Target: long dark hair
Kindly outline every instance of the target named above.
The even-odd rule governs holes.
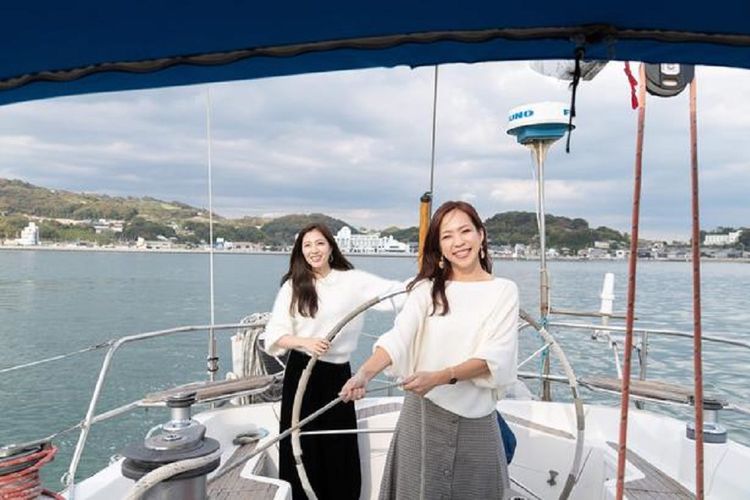
[[[302,250],[303,239],[306,234],[314,230],[319,231],[324,236],[331,248],[331,256],[330,265],[331,269],[344,270],[350,270],[355,268],[342,254],[330,230],[324,223],[311,223],[303,228],[298,234],[290,256],[289,270],[281,279],[282,286],[287,280],[291,280],[292,290],[292,298],[290,306],[290,314],[294,315],[295,309],[304,317],[314,317],[318,310],[318,298],[314,283],[315,276],[311,268],[305,259]]]
[[[442,256],[440,245],[440,228],[445,215],[454,210],[459,210],[465,213],[470,219],[475,228],[484,235],[481,247],[485,257],[480,256],[480,266],[488,273],[492,273],[492,261],[489,255],[487,244],[487,235],[485,227],[475,208],[469,203],[462,201],[447,201],[436,210],[431,219],[425,240],[420,271],[412,282],[406,287],[410,291],[420,280],[430,280],[432,284],[432,295],[433,307],[432,314],[446,315],[449,311],[449,306],[445,290],[446,281],[452,279],[453,271],[450,263],[447,259],[443,259],[443,268],[439,267]]]

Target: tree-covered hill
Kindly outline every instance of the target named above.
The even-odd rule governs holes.
[[[565,247],[573,251],[592,246],[595,241],[605,241],[614,242],[624,245],[629,241],[627,236],[613,229],[602,227],[591,229],[587,221],[580,218],[573,219],[561,216],[547,215],[545,219],[547,238],[547,246],[551,248],[555,247],[559,249]],[[536,214],[532,212],[513,211],[496,214],[485,221],[489,241],[492,246],[511,245],[518,243],[528,245],[538,245],[539,241]],[[407,242],[416,242],[418,238],[418,227],[413,227],[402,229],[395,227],[389,227],[381,233],[385,235],[393,235],[396,240]]]
[[[418,241],[419,233],[419,228],[415,226],[403,229],[393,226],[385,229],[380,233],[384,236],[393,236],[393,238],[399,241],[410,243],[414,243]]]
[[[161,237],[175,240],[182,243],[201,243],[209,240],[208,211],[175,201],[167,202],[150,197],[114,197],[106,195],[79,193],[43,188],[18,180],[0,179],[0,239],[16,238],[22,229],[34,217],[41,230],[41,239],[48,241],[91,241],[99,243],[110,243],[134,241],[140,237],[150,241]],[[248,216],[237,219],[228,219],[214,213],[214,237],[230,241],[261,243],[273,246],[285,246],[293,243],[294,236],[304,226],[312,222],[326,223],[334,233],[349,223],[323,214],[300,214],[288,215],[274,219]],[[124,221],[122,234],[103,233],[96,235],[93,223],[100,219]],[[91,222],[80,224],[72,221]]]
[[[192,218],[207,218],[208,214],[206,210],[196,208],[177,201],[168,202],[148,197],[139,198],[129,197],[112,197],[108,195],[77,193],[40,187],[18,180],[0,179],[0,214],[5,215],[19,214],[53,218],[62,218],[78,220],[101,219],[129,220],[138,216],[154,221],[182,220]]]
[[[625,245],[629,240],[627,236],[613,229],[602,226],[595,229],[590,228],[588,222],[581,218],[571,218],[547,214],[545,218],[547,241],[547,246],[551,248],[568,248],[573,251],[592,246],[595,241],[610,241]],[[529,244],[538,244],[538,234],[537,217],[534,212],[527,212],[514,211],[496,214],[485,221],[489,240],[492,245],[510,245],[518,243]]]
[[[322,223],[328,226],[334,235],[344,226],[349,226],[354,234],[357,232],[352,225],[340,220],[318,213],[308,214],[310,215],[296,214],[286,215],[272,220],[262,226],[261,231],[271,240],[277,242],[284,242],[290,245],[294,240],[294,236],[304,227],[312,222]]]
[[[172,239],[177,242],[198,244],[209,240],[208,211],[175,201],[167,202],[149,197],[116,197],[48,189],[17,180],[0,179],[0,239],[15,238],[33,215],[41,229],[41,238],[46,241],[94,241],[98,243],[112,243],[134,241],[140,237],[150,241],[159,238]],[[301,228],[312,222],[320,222],[329,226],[334,234],[346,224],[357,234],[355,227],[342,220],[319,213],[286,215],[276,218],[248,217],[230,219],[214,214],[214,237],[235,242],[252,242],[277,247],[290,245]],[[624,245],[628,242],[627,236],[607,227],[590,228],[585,219],[546,215],[548,247],[567,248],[573,251],[593,245],[594,241],[611,241]],[[520,243],[528,245],[539,245],[536,215],[532,212],[515,212],[498,213],[485,221],[490,244],[497,246]],[[399,228],[390,227],[380,232],[385,236],[392,236],[401,242],[417,242],[418,227]],[[96,233],[92,223],[100,219],[125,221],[122,233]]]

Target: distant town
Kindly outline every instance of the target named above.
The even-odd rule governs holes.
[[[32,249],[191,252],[206,252],[212,249],[208,242],[188,243],[177,242],[175,237],[158,236],[154,239],[139,237],[132,242],[100,244],[88,241],[68,242],[44,242],[40,236],[40,227],[33,221],[22,229],[18,238],[1,240],[2,248]],[[356,234],[351,227],[345,225],[338,230],[334,237],[343,253],[350,255],[414,256],[417,252],[417,241],[402,242],[390,235],[383,235],[376,231],[365,232],[361,228]],[[750,259],[750,249],[745,249],[741,241],[743,229],[719,233],[706,233],[701,246],[701,256],[710,259]],[[612,241],[594,241],[594,245],[574,251],[566,247],[546,249],[547,259],[599,260],[626,259],[629,254],[629,248],[623,248],[622,242]],[[638,257],[642,259],[685,261],[690,260],[691,250],[689,242],[672,242],[642,241],[638,249]],[[230,253],[289,253],[292,245],[269,245],[262,242],[232,241],[217,236],[212,246],[215,251]],[[520,243],[498,245],[490,243],[490,252],[495,259],[539,259],[539,246]],[[93,221],[84,221],[57,219],[56,223],[85,225],[93,228],[95,234],[110,233],[117,234],[123,232],[125,221],[101,219]]]
[[[322,213],[292,214],[275,217],[255,216],[229,218],[177,201],[167,201],[149,197],[115,197],[102,194],[72,192],[36,186],[20,180],[0,178],[0,248],[15,249],[179,252],[278,253],[289,253],[299,230],[310,223],[323,223],[331,229],[340,248],[348,255],[413,256],[417,253],[418,227],[373,229],[360,227]],[[586,219],[546,214],[546,257],[553,259],[626,259],[630,249],[629,234],[604,226],[592,227]],[[495,258],[518,259],[539,259],[538,215],[527,211],[509,211],[495,214],[484,221],[491,253]],[[701,254],[708,259],[746,259],[750,257],[750,228],[720,227],[701,233]],[[691,253],[689,242],[639,240],[638,256],[645,259],[688,260]]]

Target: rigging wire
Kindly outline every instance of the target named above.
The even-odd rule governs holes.
[[[438,85],[438,68],[437,64],[434,69],[433,105],[432,122],[431,151],[431,161],[430,176],[429,191],[430,195],[434,197],[434,175],[435,157],[436,135],[436,119],[437,107]]]
[[[215,380],[215,375],[218,370],[218,362],[215,333],[213,327],[215,320],[214,269],[214,247],[213,224],[212,165],[212,150],[210,86],[206,86],[206,126],[207,148],[208,183],[209,237],[209,263],[210,315],[209,341],[207,361],[207,369],[210,382]]]
[[[93,345],[74,351],[63,354],[57,355],[39,360],[1,369],[0,370],[0,374],[48,363],[49,362],[60,360],[80,354],[92,351],[111,346],[115,339],[111,339],[101,343]]]

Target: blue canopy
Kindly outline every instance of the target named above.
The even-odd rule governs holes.
[[[189,84],[369,67],[415,66],[478,61],[573,58],[576,47],[584,46],[586,59],[689,63],[742,67],[750,67],[750,0],[717,0],[698,4],[671,0],[615,2],[597,0],[516,2],[472,0],[393,1],[357,2],[339,0],[270,2],[231,0],[197,1],[135,0],[28,1],[0,8],[0,104],[64,95]]]

